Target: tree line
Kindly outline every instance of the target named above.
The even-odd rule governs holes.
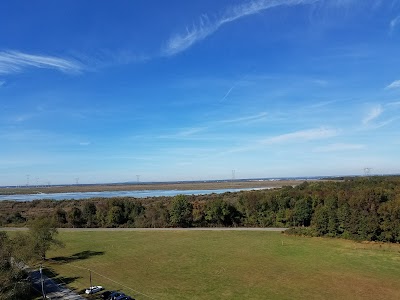
[[[213,194],[209,195],[164,197],[148,199],[122,198],[78,200],[72,201],[47,201],[26,204],[31,205],[39,211],[44,211],[52,216],[58,227],[218,227],[222,226],[273,227],[293,228],[288,233],[317,236],[341,237],[350,239],[392,242],[400,242],[400,176],[378,176],[376,177],[349,178],[339,181],[325,181],[305,182],[295,187],[288,186],[279,189],[269,190],[244,191],[236,193]],[[6,224],[22,223],[34,217],[28,207],[24,212],[16,211],[0,218]]]

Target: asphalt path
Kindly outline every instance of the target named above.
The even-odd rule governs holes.
[[[44,290],[46,295],[48,299],[61,300],[86,300],[82,297],[66,287],[60,284],[57,284],[56,282],[44,275],[43,276],[43,280]],[[41,278],[40,273],[38,270],[31,272],[31,279],[34,286],[36,290],[41,291]]]
[[[90,231],[260,231],[279,232],[284,231],[288,228],[274,228],[268,227],[264,228],[248,227],[203,227],[199,228],[58,228],[59,232]],[[1,227],[0,231],[26,231],[29,229],[26,227]]]

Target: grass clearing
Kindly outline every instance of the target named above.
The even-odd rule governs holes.
[[[49,252],[48,257],[59,261],[45,264],[73,288],[81,290],[89,285],[89,272],[80,268],[89,268],[96,272],[92,274],[93,284],[123,291],[137,299],[150,299],[127,288],[128,287],[150,296],[155,299],[344,299],[400,299],[400,246],[392,244],[367,244],[337,239],[294,237],[275,232],[232,231],[135,231],[129,232],[105,232],[61,232],[60,236],[67,247]],[[96,274],[98,273],[125,285],[122,286]]]

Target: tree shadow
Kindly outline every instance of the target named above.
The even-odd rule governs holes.
[[[87,259],[93,256],[105,255],[104,254],[106,253],[103,251],[93,251],[88,250],[80,252],[74,254],[70,256],[62,256],[56,257],[49,259],[52,261],[60,264],[73,262],[74,261]]]
[[[63,287],[67,287],[70,284],[77,280],[83,278],[79,276],[74,276],[70,277],[62,276],[53,269],[48,267],[42,269],[44,277],[43,284],[43,288],[47,293],[51,293],[60,291]],[[33,284],[33,290],[41,292],[41,277],[38,270],[31,273],[31,280]]]

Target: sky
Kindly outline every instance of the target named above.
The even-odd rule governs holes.
[[[99,183],[114,182],[232,179],[308,176],[362,175],[365,168],[371,168],[371,174],[400,174],[400,0],[394,0],[177,0],[107,1],[103,0],[33,1],[4,0],[0,2],[0,185]]]

